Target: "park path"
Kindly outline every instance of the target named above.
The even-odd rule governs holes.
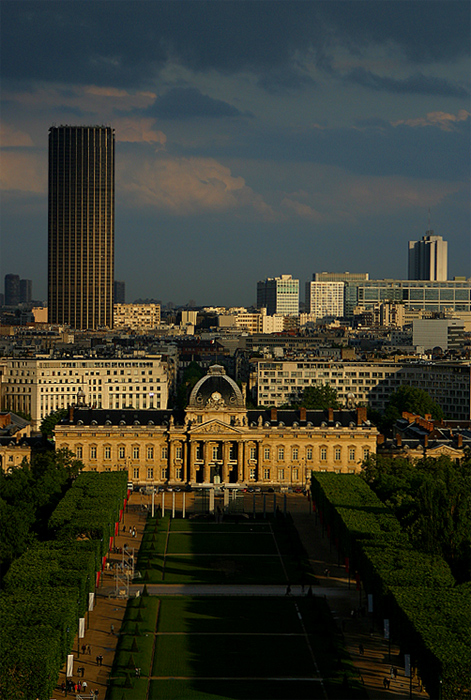
[[[383,640],[381,631],[373,627],[370,619],[357,614],[353,618],[351,612],[359,607],[359,595],[354,582],[349,583],[344,566],[338,566],[338,555],[312,513],[307,499],[300,495],[288,495],[287,504],[310,562],[312,570],[321,585],[313,587],[314,595],[325,597],[334,617],[344,632],[346,648],[362,676],[370,700],[408,700],[412,697],[425,699],[429,697],[425,692],[419,692],[415,678],[411,697],[409,692],[409,679],[404,677],[403,661],[398,657],[398,649],[393,646],[389,660],[387,643]],[[107,687],[127,600],[109,597],[116,589],[113,574],[105,572],[98,590],[94,610],[87,614],[85,639],[78,640],[76,636],[73,647],[74,661],[74,680],[78,681],[77,668],[84,667],[83,679],[87,682],[87,690],[98,690],[98,700],[105,700]],[[212,596],[281,596],[286,594],[286,585],[244,585],[174,584],[146,584],[151,595]],[[126,533],[121,528],[115,542],[116,549],[122,548],[125,544],[138,550],[142,539],[147,513],[143,508],[143,497],[132,493],[125,517]],[[295,597],[304,595],[300,586],[294,582],[291,586],[291,595]],[[60,687],[65,678],[65,665],[60,674],[56,697],[63,697]],[[130,590],[132,595],[143,588],[143,584],[132,584]],[[398,671],[397,679],[391,679],[389,671],[392,664]],[[91,653],[83,655],[78,646],[90,645]],[[389,691],[383,687],[384,677],[390,680]],[[111,554],[111,561],[121,561],[121,556]],[[129,527],[136,529],[136,537],[130,536]],[[97,665],[96,656],[103,656],[102,665]],[[331,572],[329,576],[324,575],[326,568]],[[361,644],[364,650],[363,654],[359,653]],[[114,635],[110,632],[114,625]]]

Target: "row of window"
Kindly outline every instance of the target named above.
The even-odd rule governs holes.
[[[328,451],[328,447],[319,447],[319,461],[327,461]],[[337,446],[333,448],[334,461],[341,461],[342,457],[342,447]],[[348,447],[348,461],[355,461],[357,453],[357,448],[353,447]],[[132,459],[140,459],[142,449],[138,446],[132,446]],[[212,459],[217,460],[221,459],[221,452],[218,446],[212,446]],[[285,447],[278,447],[276,452],[278,461],[285,461]],[[183,447],[178,444],[175,448],[175,460],[181,460],[183,456]],[[97,460],[97,446],[91,445],[89,448],[89,456],[91,460]],[[154,460],[154,446],[148,446],[145,453],[147,460]],[[104,445],[104,459],[109,460],[112,456],[112,448],[108,445]],[[118,446],[118,459],[126,459],[126,448],[123,446]],[[293,447],[291,450],[291,459],[295,461],[299,460],[299,448]],[[249,453],[249,459],[254,461],[257,457],[257,451],[256,447],[251,447]],[[161,446],[161,459],[168,459],[168,446]],[[76,458],[83,459],[83,447],[79,445],[75,450]],[[264,460],[269,460],[271,457],[271,448],[265,447],[263,451]],[[313,448],[309,446],[306,450],[306,459],[309,461],[313,459]],[[362,456],[364,460],[369,456],[369,448],[364,447],[362,451]],[[199,445],[196,454],[196,459],[203,459],[203,453]],[[232,444],[228,459],[235,459],[235,450]]]

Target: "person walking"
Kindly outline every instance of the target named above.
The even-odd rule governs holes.
[[[115,632],[114,629],[114,625],[112,624],[111,623],[110,632],[113,636]]]

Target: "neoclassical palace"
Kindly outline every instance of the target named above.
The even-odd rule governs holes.
[[[187,408],[183,411],[171,410],[110,410],[79,407],[70,409],[69,417],[55,428],[56,449],[67,448],[83,461],[87,470],[106,471],[126,469],[134,485],[221,484],[293,487],[308,485],[311,471],[327,471],[350,473],[358,471],[364,458],[376,451],[377,429],[366,420],[366,409],[314,411],[301,408],[297,410],[265,409],[247,410],[242,392],[221,366],[215,364],[192,390]]]

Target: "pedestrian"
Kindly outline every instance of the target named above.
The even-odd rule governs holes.
[[[87,654],[90,655],[91,655],[91,648],[90,644],[87,644]]]
[[[81,693],[82,689],[82,685],[80,679],[77,684],[78,693]]]
[[[393,676],[395,680],[397,677],[397,670],[394,666],[393,669]]]
[[[81,648],[83,656],[85,653],[86,649],[86,645],[84,644],[82,644]]]
[[[390,678],[393,679],[394,677],[394,669],[392,665],[390,668]]]
[[[288,584],[286,590],[285,595],[287,596],[291,595],[291,588],[290,584]]]
[[[96,659],[96,664],[98,667],[99,663],[99,657],[97,654]]]
[[[112,624],[111,623],[110,632],[113,636],[114,634],[114,625]]]
[[[132,534],[132,528],[133,527],[129,526],[129,534]]]
[[[386,676],[383,680],[383,686],[386,690],[388,688],[389,684],[389,680]]]
[[[87,690],[87,682],[85,681],[83,681],[82,686],[83,693],[86,694]]]
[[[136,531],[134,527],[132,531],[132,536],[135,537],[136,537]]]
[[[62,681],[61,686],[61,690],[63,694],[64,696],[66,691],[66,686],[64,681]]]
[[[126,532],[126,527],[123,523],[123,529],[122,527],[123,536]]]
[[[363,655],[364,653],[364,647],[362,643],[360,643],[359,646],[359,651],[360,655]]]

